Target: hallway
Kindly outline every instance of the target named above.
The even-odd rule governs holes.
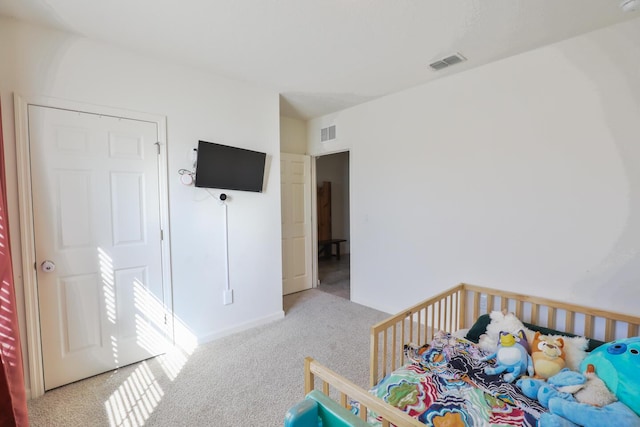
[[[319,258],[318,272],[320,283],[317,289],[321,291],[325,292],[350,300],[350,254],[342,254],[339,261],[335,257],[327,258],[323,257]]]

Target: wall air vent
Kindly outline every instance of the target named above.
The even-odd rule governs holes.
[[[334,125],[324,128],[321,129],[321,142],[325,142],[327,141],[336,139],[336,127],[337,126]]]
[[[460,54],[456,53],[440,60],[434,62],[429,65],[433,70],[438,71],[466,60],[466,58]]]

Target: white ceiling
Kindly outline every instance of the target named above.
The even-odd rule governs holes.
[[[61,29],[117,45],[159,58],[210,70],[214,73],[277,91],[281,94],[281,113],[286,116],[305,119],[316,117],[445,76],[602,27],[640,16],[640,11],[623,12],[619,6],[620,0],[0,0],[0,14]],[[439,72],[432,71],[427,64],[458,51],[469,60]]]

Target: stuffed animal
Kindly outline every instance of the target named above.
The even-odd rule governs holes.
[[[581,370],[590,363],[594,366],[597,374],[617,397],[622,402],[631,408],[640,417],[640,337],[634,337],[604,344],[590,352],[581,365]]]
[[[529,343],[533,337],[533,332],[528,330],[515,314],[506,310],[500,311],[494,310],[489,315],[491,320],[484,334],[480,335],[478,343],[480,349],[490,352],[495,352],[499,343],[499,338],[500,332],[509,332],[517,335],[520,330],[525,331],[526,340],[521,342],[526,348],[528,353],[530,353]]]
[[[537,427],[574,427],[578,426],[587,427],[600,427],[604,426],[627,427],[640,427],[640,418],[627,406],[623,403],[618,401],[602,407],[598,407],[583,403],[569,401],[561,398],[556,397],[549,400],[549,413],[543,413],[540,417]]]
[[[600,407],[603,407],[618,400],[616,395],[610,391],[602,379],[597,376],[593,365],[588,364],[584,375],[586,378],[586,382],[582,388],[573,394],[575,398],[578,402]]]
[[[564,368],[557,374],[551,377],[545,381],[540,379],[519,379],[516,384],[523,392],[527,396],[531,398],[536,399],[545,407],[549,407],[549,401],[554,398],[561,398],[570,401],[574,401],[600,407],[605,406],[616,401],[616,396],[609,390],[601,379],[596,375],[593,365],[588,365],[587,371],[583,374]]]
[[[527,371],[529,375],[534,375],[533,363],[531,358],[522,342],[526,342],[526,337],[524,331],[520,330],[517,334],[501,331],[499,335],[499,343],[496,352],[482,358],[481,361],[487,361],[494,358],[496,359],[496,363],[495,367],[485,367],[484,372],[489,375],[493,375],[505,373],[503,379],[507,382],[512,382]]]
[[[538,379],[522,379],[517,382],[524,394],[532,398],[537,398],[542,405],[549,408],[549,412],[542,414],[539,420],[538,427],[598,427],[608,425],[619,427],[640,427],[640,417],[628,406],[622,402],[617,400],[618,398],[597,375],[597,368],[593,365],[587,364],[584,375],[564,368],[559,373],[545,381]]]
[[[539,332],[535,332],[531,347],[531,355],[535,372],[534,377],[546,379],[560,372],[565,366],[564,340],[560,337],[553,338],[542,334]]]

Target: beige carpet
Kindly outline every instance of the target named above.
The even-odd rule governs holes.
[[[303,360],[308,354],[364,388],[368,383],[369,327],[388,315],[324,292],[311,290],[284,297],[285,318],[281,320],[199,346],[185,361],[163,356],[47,392],[43,397],[28,402],[31,426],[281,426],[286,410],[303,397]]]

